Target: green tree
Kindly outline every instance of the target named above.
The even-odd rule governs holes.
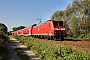
[[[77,32],[78,20],[76,16],[74,15],[76,14],[72,14],[70,18],[70,27],[71,33],[72,33],[74,38],[76,38],[78,36]]]
[[[23,26],[20,26],[18,27],[13,27],[12,30],[15,31],[25,28],[27,27]]]
[[[6,34],[8,29],[7,28],[5,24],[1,23],[0,24],[0,31],[2,31]]]
[[[64,11],[62,10],[58,11],[56,11],[51,17],[52,20],[62,20],[62,15],[63,17]]]

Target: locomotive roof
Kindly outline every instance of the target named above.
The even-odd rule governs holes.
[[[39,24],[35,25],[34,27],[42,25],[48,22],[49,21],[59,21],[57,20],[47,20],[46,22]],[[61,20],[60,19],[60,21],[61,21]]]

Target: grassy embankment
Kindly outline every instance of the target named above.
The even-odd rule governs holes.
[[[42,42],[39,40],[37,40],[31,37],[17,36],[12,36],[15,38],[25,45],[31,50],[38,56],[41,58],[43,59],[41,60],[73,60],[71,59],[76,60],[90,60],[90,54],[87,52],[81,52],[78,50],[73,50],[73,49],[69,47],[63,46],[62,47],[55,44],[47,44],[46,42]]]

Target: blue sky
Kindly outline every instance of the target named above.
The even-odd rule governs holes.
[[[37,23],[38,25],[39,21],[37,20],[35,20],[41,18],[42,20],[42,22],[44,22],[50,19],[50,18],[55,11],[60,10],[65,10],[67,5],[72,3],[72,0],[0,0],[0,23],[4,23],[8,28],[9,31],[13,29],[12,28],[16,26],[16,25],[19,26],[26,26],[27,27],[35,23]]]

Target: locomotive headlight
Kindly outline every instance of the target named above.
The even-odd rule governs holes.
[[[61,30],[65,30],[65,28],[61,28]]]
[[[53,29],[56,30],[60,30],[57,28]]]

